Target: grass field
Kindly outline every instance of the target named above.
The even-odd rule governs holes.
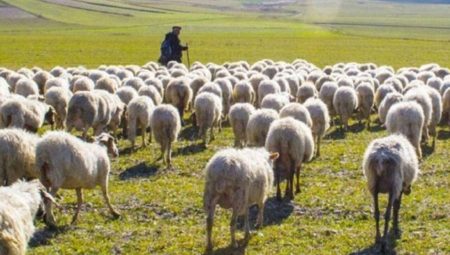
[[[48,68],[58,65],[67,66],[82,65],[93,68],[101,64],[143,64],[158,57],[160,41],[173,24],[183,25],[182,42],[189,42],[191,61],[222,63],[226,61],[245,60],[251,62],[264,58],[289,61],[298,58],[303,58],[321,67],[339,62],[371,62],[399,67],[435,62],[450,67],[450,21],[448,17],[448,5],[433,5],[364,1],[300,1],[296,4],[267,11],[252,9],[247,14],[240,10],[243,2],[258,3],[262,1],[220,1],[208,2],[197,0],[175,1],[116,1],[94,0],[75,1],[33,0],[2,0],[0,7],[14,7],[31,15],[21,19],[0,14],[0,66],[11,68],[38,66]],[[59,231],[49,231],[39,222],[39,231],[30,244],[30,254],[202,254],[205,246],[205,216],[202,209],[203,169],[209,158],[218,150],[233,145],[233,134],[228,126],[206,150],[193,138],[194,129],[188,124],[174,148],[174,170],[165,170],[158,159],[160,152],[156,143],[130,154],[128,141],[120,141],[121,156],[113,160],[110,187],[112,202],[122,213],[122,219],[111,220],[98,190],[85,192],[85,203],[77,226],[68,225],[74,209],[76,197],[74,191],[61,191],[63,211],[57,213]],[[371,140],[387,133],[378,126],[367,132],[353,122],[352,131],[344,135],[334,128],[330,129],[323,143],[322,156],[305,165],[301,178],[302,192],[290,203],[278,203],[271,196],[266,205],[265,226],[260,230],[255,230],[248,245],[233,251],[227,247],[229,242],[229,212],[218,209],[213,235],[217,254],[372,254],[375,233],[370,196],[360,167],[363,152]],[[399,254],[449,254],[450,222],[449,183],[450,132],[448,127],[440,127],[436,150],[424,147],[426,158],[421,164],[422,173],[413,188],[412,196],[405,197],[401,211],[400,225],[403,230],[402,238],[390,246]],[[373,9],[385,6],[383,10],[374,14]],[[286,12],[289,8],[297,13]]]

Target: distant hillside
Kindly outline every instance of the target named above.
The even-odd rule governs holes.
[[[405,3],[409,3],[426,4],[450,4],[450,0],[383,0],[387,2]]]

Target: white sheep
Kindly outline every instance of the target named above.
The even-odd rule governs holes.
[[[337,89],[333,98],[333,104],[335,112],[340,116],[341,121],[341,125],[343,125],[345,131],[348,129],[348,121],[351,117],[353,112],[358,106],[358,98],[355,90],[352,87],[344,86]]]
[[[396,91],[394,87],[391,85],[387,84],[383,84],[379,86],[375,93],[375,95],[374,102],[376,107],[378,108],[380,105],[385,96],[388,95],[388,94]]]
[[[154,137],[156,141],[160,144],[161,148],[162,157],[165,164],[169,167],[171,167],[171,161],[172,143],[177,140],[178,135],[181,129],[181,120],[176,108],[171,105],[166,104],[162,104],[155,107],[151,116],[150,121],[150,126]]]
[[[432,147],[435,148],[435,143],[436,139],[437,131],[436,129],[441,120],[443,107],[442,104],[442,99],[440,93],[436,90],[430,87],[426,86],[423,87],[428,94],[431,100],[432,106],[432,111],[430,123],[428,129],[429,129],[429,133],[432,137],[433,139],[432,143]]]
[[[234,103],[248,103],[252,104],[255,102],[256,98],[256,94],[249,82],[245,81],[240,81],[234,86],[232,99]]]
[[[270,154],[262,148],[258,149],[250,149],[246,148],[241,150],[231,149],[225,149],[218,152],[210,159],[204,170],[205,176],[205,185],[203,199],[203,203],[204,209],[207,215],[206,227],[207,237],[207,250],[213,249],[212,236],[212,230],[216,205],[226,209],[232,209],[232,213],[230,225],[231,239],[231,246],[237,247],[235,236],[236,225],[238,216],[244,216],[245,239],[247,240],[250,236],[249,216],[249,209],[252,205],[257,204],[259,210],[256,222],[257,226],[262,226],[263,222],[264,204],[273,184],[272,162],[278,157],[278,154]]]
[[[248,145],[258,147],[264,146],[269,128],[273,121],[279,118],[278,114],[275,110],[271,109],[258,109],[251,115],[249,120],[247,124],[246,132],[247,140]]]
[[[21,78],[23,79],[18,80],[16,84],[14,93],[21,95],[26,98],[27,97],[31,95],[39,95],[39,88],[37,84],[31,79],[25,78]]]
[[[334,82],[325,82],[322,86],[319,93],[319,98],[326,104],[328,109],[331,116],[335,116],[336,114],[335,109],[334,111],[333,101],[334,95],[336,91],[338,88],[337,84]]]
[[[153,110],[155,106],[153,102],[149,97],[145,96],[140,96],[131,100],[127,107],[127,128],[128,134],[127,138],[131,141],[133,149],[135,145],[136,132],[139,127],[141,131],[142,141],[142,147],[146,147],[146,140],[145,136],[147,132],[147,130],[150,125],[150,118]],[[149,141],[151,142],[151,131]]]
[[[299,87],[296,97],[297,97],[297,102],[302,103],[304,103],[308,98],[312,97],[316,97],[318,94],[316,88],[313,83],[309,82],[306,82]]]
[[[146,96],[150,98],[156,106],[162,103],[163,99],[157,89],[153,86],[144,86],[139,89],[138,94],[140,96]]]
[[[261,105],[261,103],[265,96],[269,94],[280,93],[281,91],[279,85],[275,81],[271,80],[262,80],[259,85],[258,88],[258,95],[257,97],[259,101],[258,100],[258,105]]]
[[[444,121],[448,121],[447,122],[450,127],[450,89],[447,89],[444,93],[442,98],[443,104],[442,118]]]
[[[69,90],[62,87],[51,87],[44,95],[45,99],[45,103],[53,107],[55,111],[55,118],[56,128],[64,129],[68,110],[68,105],[72,94]]]
[[[247,125],[251,115],[254,113],[255,109],[253,105],[249,103],[237,103],[230,107],[229,116],[230,122],[234,135],[235,139],[234,146],[237,147],[242,147],[247,145],[247,139],[246,135],[247,133],[246,128],[247,130]]]
[[[137,92],[143,86],[145,86],[145,84],[143,80],[137,77],[131,77],[133,78],[128,78],[124,80],[123,81],[123,86],[128,86],[134,88]]]
[[[160,80],[156,78],[149,78],[145,80],[145,84],[149,86],[155,87],[160,94],[163,99],[164,97],[164,89],[163,82]]]
[[[54,120],[54,111],[53,107],[39,101],[17,97],[13,97],[9,99],[2,103],[0,110],[0,127],[13,127],[20,128],[28,130],[32,132],[36,132],[43,125],[44,121],[46,121],[53,126]]]
[[[131,87],[127,86],[123,87],[121,87],[117,90],[115,94],[119,97],[122,102],[126,105],[134,98],[139,96],[137,91]]]
[[[9,85],[4,78],[0,77],[0,97],[6,97],[10,95]]]
[[[280,92],[282,93],[269,94],[265,96],[261,102],[261,108],[273,109],[277,111],[278,112],[286,105],[290,103],[290,100],[291,96],[289,93],[285,92]]]
[[[291,117],[286,117],[273,121],[270,126],[265,144],[266,151],[275,152],[279,154],[278,158],[274,163],[275,183],[276,181],[277,191],[276,198],[281,201],[281,191],[280,187],[281,177],[286,177],[287,181],[285,197],[289,199],[294,199],[294,173],[296,176],[296,193],[300,192],[299,176],[300,174],[302,163],[309,161],[312,159],[314,151],[314,142],[311,130],[306,124]]]
[[[99,185],[106,203],[113,217],[121,216],[111,205],[108,193],[108,183],[110,168],[109,154],[115,157],[118,156],[118,150],[115,144],[114,139],[111,135],[104,133],[95,138],[95,143],[88,143],[64,131],[51,131],[46,133],[38,143],[36,147],[36,166],[40,173],[40,181],[45,186],[52,196],[56,195],[58,189],[75,189],[77,196],[77,208],[72,220],[72,224],[76,223],[83,201],[82,189],[92,189]],[[46,217],[46,222],[51,226],[56,226],[56,222],[52,210],[52,205],[51,201],[46,201],[45,205]]]
[[[215,140],[214,131],[214,126],[218,127],[220,131],[221,129],[222,107],[222,103],[220,98],[215,94],[208,92],[200,92],[195,99],[194,103],[194,107],[196,119],[196,123],[199,129],[198,136],[201,137],[205,146],[207,145],[207,134],[208,128],[210,131],[210,140]]]
[[[41,70],[42,71],[39,71],[34,75],[33,80],[35,81],[39,88],[40,94],[44,94],[44,87],[47,81],[48,80],[54,77],[49,73],[49,72]]]
[[[67,80],[63,78],[52,78],[47,80],[44,86],[44,91],[43,89],[44,95],[48,89],[49,90],[52,87],[62,87],[68,89],[70,89],[70,86]]]
[[[385,124],[387,114],[389,110],[392,106],[393,105],[399,102],[403,101],[403,95],[398,92],[392,92],[385,96],[380,105],[378,108],[378,114],[380,123],[383,125]]]
[[[90,78],[86,77],[79,77],[74,83],[72,88],[72,92],[75,93],[78,91],[90,91],[94,90],[95,84]]]
[[[359,123],[361,124],[361,119],[366,119],[367,121],[367,128],[370,129],[370,125],[371,121],[370,116],[374,102],[374,91],[373,86],[369,83],[361,83],[360,85],[356,87],[356,91],[358,96],[358,115]]]
[[[167,86],[166,93],[165,91],[166,102],[176,107],[179,113],[181,123],[184,125],[184,119],[183,121],[184,112],[189,105],[192,99],[192,90],[189,85],[189,80],[184,78],[177,78],[172,80],[171,80]]]
[[[405,101],[394,104],[389,110],[386,119],[386,125],[387,131],[391,134],[398,133],[404,135],[411,143],[415,148],[417,155],[420,160],[422,157],[422,153],[420,145],[420,139],[421,141],[423,127],[425,124],[425,118],[423,110],[421,106],[417,103],[413,101]]]
[[[407,101],[414,101],[416,102],[422,107],[424,115],[424,123],[422,132],[423,140],[421,140],[425,143],[427,142],[429,137],[429,133],[428,126],[430,125],[432,117],[433,111],[433,106],[432,101],[430,96],[427,92],[426,90],[427,86],[419,86],[421,87],[414,88],[408,91],[404,96],[404,100]]]
[[[30,182],[20,181],[8,187],[0,187],[0,196],[3,200],[0,204],[0,254],[15,255],[22,255],[26,254],[28,243],[35,231],[34,218],[43,200],[41,194],[44,191],[42,186],[37,180]]]
[[[214,81],[220,88],[222,93],[223,113],[223,117],[225,120],[228,116],[228,113],[230,109],[232,95],[233,93],[233,89],[232,84],[229,79],[223,78],[219,78]]]
[[[39,140],[38,136],[27,132],[23,129],[9,128],[0,130],[0,186],[6,185],[7,186],[22,178],[38,178],[40,173],[35,170],[35,149],[36,145]]]
[[[119,84],[115,79],[108,76],[109,77],[105,77],[98,79],[95,85],[95,89],[101,90],[100,89],[108,91],[108,92],[113,94],[116,93],[117,90],[119,86]]]
[[[402,196],[403,194],[408,195],[411,193],[411,186],[417,178],[419,173],[419,166],[417,157],[411,144],[403,135],[398,135],[394,134],[387,137],[376,139],[371,142],[366,150],[362,164],[364,174],[367,178],[368,188],[373,198],[374,208],[374,216],[376,223],[376,235],[375,242],[379,243],[381,240],[383,249],[387,243],[387,237],[392,207],[394,212],[393,229],[396,238],[400,237],[399,218],[398,220]],[[385,223],[383,239],[381,237],[379,227],[379,221],[380,215],[378,199],[379,193],[388,193],[388,203],[384,218]]]
[[[311,129],[314,140],[316,142],[317,148],[315,154],[316,156],[320,156],[320,148],[321,140],[330,126],[330,118],[326,104],[322,100],[315,98],[309,98],[304,104],[305,108],[307,109],[310,115],[312,121],[312,125]]]
[[[303,105],[299,103],[294,102],[286,105],[280,110],[279,115],[280,118],[288,117],[292,117],[295,119],[304,123],[309,127],[312,127],[313,123],[309,112],[307,108]]]

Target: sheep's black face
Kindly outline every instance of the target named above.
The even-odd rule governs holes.
[[[49,107],[49,109],[45,115],[45,120],[48,124],[53,125],[54,125],[55,121],[55,112],[53,108],[51,107]]]

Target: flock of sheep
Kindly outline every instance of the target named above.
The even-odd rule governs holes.
[[[110,170],[110,156],[118,157],[117,138],[127,138],[134,149],[137,135],[141,134],[143,147],[154,138],[161,147],[162,158],[167,167],[171,167],[172,146],[186,120],[195,127],[205,146],[215,137],[215,129],[221,130],[223,123],[229,123],[234,133],[234,147],[217,152],[209,161],[205,168],[204,208],[206,212],[207,249],[213,248],[212,229],[216,205],[232,210],[231,229],[231,244],[236,247],[235,235],[237,216],[244,216],[246,240],[250,230],[248,215],[250,205],[258,205],[257,225],[262,226],[264,204],[272,186],[276,185],[276,199],[282,199],[280,183],[286,178],[285,199],[293,199],[295,178],[295,193],[300,192],[300,172],[303,164],[320,155],[320,143],[330,126],[340,124],[343,132],[347,131],[349,119],[353,117],[371,127],[371,113],[378,112],[377,121],[388,130],[389,136],[372,141],[366,151],[362,165],[374,203],[376,226],[376,242],[385,247],[391,212],[394,214],[393,225],[395,233],[399,234],[398,217],[402,194],[409,194],[419,171],[419,161],[422,157],[421,143],[428,143],[431,135],[435,147],[436,128],[439,123],[450,124],[450,70],[434,64],[398,69],[373,64],[341,63],[321,69],[302,59],[291,63],[262,60],[250,65],[244,61],[228,63],[222,65],[195,63],[188,69],[182,64],[170,62],[166,68],[153,62],[140,66],[101,66],[93,70],[82,67],[67,68],[57,67],[47,71],[37,67],[14,70],[0,68],[0,184],[0,196],[5,197],[0,204],[0,254],[24,254],[29,240],[34,231],[33,218],[42,203],[45,222],[50,226],[56,226],[52,205],[59,189],[76,189],[77,207],[71,223],[76,223],[83,200],[82,189],[92,189],[100,185],[107,206],[114,218],[121,215],[112,205],[108,193],[108,178]],[[384,236],[380,235],[378,193],[388,193],[389,197],[385,217]],[[59,131],[48,131],[42,137],[35,134],[46,123]],[[81,139],[71,134],[74,128],[82,133]],[[183,116],[186,111],[191,111],[190,119]],[[92,127],[94,138],[87,134]]]

